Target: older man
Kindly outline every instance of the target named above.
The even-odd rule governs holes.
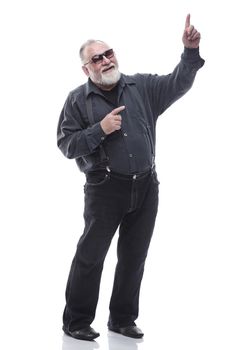
[[[69,275],[66,292],[66,304],[63,317],[63,329],[65,333],[77,339],[92,340],[100,335],[90,326],[94,319],[98,298],[103,263],[114,234],[119,227],[117,254],[118,258],[110,304],[110,313],[108,323],[109,330],[134,338],[141,338],[144,334],[135,324],[138,314],[140,284],[143,276],[144,266],[154,227],[158,204],[158,182],[154,164],[155,152],[155,129],[157,118],[174,102],[188,91],[192,85],[197,71],[205,62],[199,55],[200,33],[190,23],[190,15],[187,15],[183,37],[184,50],[180,62],[171,74],[163,76],[145,74],[125,75],[119,72],[117,59],[114,50],[104,42],[97,40],[88,40],[80,49],[82,68],[88,79],[87,83],[78,87],[69,94],[61,113],[58,128],[58,146],[66,157],[75,159],[80,169],[86,174],[84,215],[85,223],[84,231],[79,240]]]

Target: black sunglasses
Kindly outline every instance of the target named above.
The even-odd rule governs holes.
[[[108,59],[112,58],[114,56],[114,52],[113,49],[109,49],[107,50],[103,53],[98,55],[94,55],[87,63],[83,64],[86,65],[90,63],[92,63],[96,64],[102,62],[104,57]]]

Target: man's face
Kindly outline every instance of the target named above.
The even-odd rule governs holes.
[[[104,56],[98,61],[96,63],[92,61],[92,57],[97,57],[97,55],[103,54],[107,51],[106,56],[108,52],[111,48],[107,44],[100,42],[95,42],[85,48],[83,53],[84,59],[84,64],[82,68],[85,73],[97,86],[107,89],[113,87],[117,83],[120,78],[120,73],[118,69],[118,63],[114,53],[108,58]]]

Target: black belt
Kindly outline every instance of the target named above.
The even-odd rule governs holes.
[[[110,170],[110,168],[108,167],[106,167],[107,172],[110,174],[119,178],[131,180],[136,180],[136,179],[144,177],[152,173],[153,172],[153,168],[151,168],[145,172],[130,174],[126,174],[118,173],[114,171]]]

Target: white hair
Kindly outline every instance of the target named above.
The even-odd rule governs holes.
[[[79,55],[82,62],[83,64],[84,62],[84,54],[83,54],[86,47],[94,43],[104,43],[104,44],[106,43],[100,40],[92,39],[88,39],[87,41],[82,44],[79,51]]]

